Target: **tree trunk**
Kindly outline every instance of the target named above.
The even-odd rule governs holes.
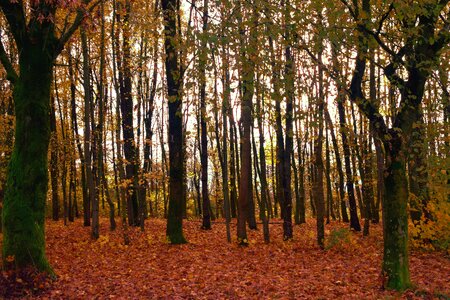
[[[315,165],[314,172],[314,188],[317,217],[316,221],[317,231],[317,241],[320,248],[324,249],[325,244],[324,221],[324,189],[323,182],[324,170],[322,157],[324,120],[323,121],[325,95],[324,91],[323,72],[322,65],[319,65],[318,76],[318,89],[317,112],[318,136],[314,144],[314,161]],[[322,51],[319,51],[318,56],[319,61],[322,62]],[[321,16],[319,13],[319,17],[321,20]]]
[[[234,125],[234,119],[233,119],[231,106],[230,104],[227,111],[228,113],[230,128],[230,186],[231,184],[230,191],[230,197],[231,217],[236,219],[237,215],[236,207],[237,209],[237,192],[236,175],[238,170],[236,165],[237,155],[235,149],[235,145],[237,142],[235,139],[234,128],[233,123]]]
[[[346,181],[350,211],[350,226],[353,230],[357,231],[361,231],[359,220],[357,213],[356,202],[354,191],[353,178],[350,162],[350,148],[348,143],[347,132],[345,117],[345,111],[344,106],[343,99],[338,98],[338,110],[340,122],[340,127],[343,147],[344,153],[345,171],[346,175]]]
[[[54,100],[52,96],[51,103],[50,126],[51,131],[50,148],[50,177],[52,192],[52,219],[57,222],[59,219],[60,208],[58,190],[58,179],[59,175],[58,156],[58,137],[56,126],[56,117],[55,115]]]
[[[246,225],[250,211],[250,203],[252,195],[252,168],[251,145],[252,104],[252,100],[254,92],[254,56],[256,51],[255,46],[255,29],[253,25],[249,36],[249,40],[248,45],[243,42],[245,31],[241,19],[239,24],[242,66],[242,90],[241,113],[242,132],[241,139],[241,165],[238,206],[237,238],[240,245],[248,245]],[[242,3],[239,4],[239,14],[242,14]],[[254,8],[254,15],[256,9]],[[240,19],[243,17],[239,16]]]
[[[203,209],[202,229],[209,230],[211,229],[210,203],[208,188],[208,145],[206,117],[207,112],[206,101],[206,71],[207,49],[207,43],[206,36],[208,28],[208,0],[204,0],[203,7],[203,37],[201,40],[199,61],[200,97],[200,112],[201,142],[201,173]]]
[[[330,152],[329,145],[328,130],[326,130],[326,135],[325,139],[326,147],[325,156],[326,154],[326,188],[327,192],[326,211],[326,215],[327,223],[330,223],[330,215],[333,220],[337,219],[336,218],[334,211],[333,199],[332,192],[331,175],[331,171]]]
[[[293,138],[294,134],[293,129],[293,106],[295,89],[294,86],[295,75],[294,66],[294,60],[291,49],[291,28],[289,27],[291,22],[290,11],[289,12],[290,6],[289,0],[286,0],[284,9],[285,29],[285,53],[284,82],[286,102],[285,121],[285,147],[283,155],[284,156],[283,160],[284,176],[285,176],[283,189],[284,191],[284,196],[283,198],[284,202],[283,209],[284,207],[283,222],[283,240],[289,240],[293,238],[292,210],[291,159],[291,154],[293,151]]]
[[[231,244],[231,233],[230,224],[232,215],[231,214],[231,208],[229,186],[228,177],[229,179],[228,164],[228,121],[227,119],[230,108],[230,81],[228,69],[228,59],[226,51],[226,45],[222,36],[222,41],[223,53],[222,57],[223,63],[223,81],[222,79],[223,87],[222,110],[223,141],[222,152],[221,170],[222,168],[222,186],[224,201],[224,207],[226,223],[226,227],[227,241]],[[222,28],[222,35],[223,35],[224,28]]]
[[[69,48],[68,63],[69,75],[70,79],[71,107],[71,121],[72,129],[76,143],[79,156],[81,164],[81,182],[82,192],[83,214],[83,226],[90,226],[90,214],[88,214],[89,210],[83,209],[87,207],[89,202],[86,178],[86,164],[84,156],[80,137],[79,137],[77,116],[76,105],[76,83],[74,72],[74,68],[72,62],[72,57],[70,54],[70,50]]]
[[[347,209],[345,199],[344,176],[342,166],[342,162],[336,137],[331,119],[329,112],[327,108],[325,108],[325,120],[327,124],[328,129],[330,130],[331,136],[336,162],[336,167],[338,174],[338,178],[339,196],[340,204],[342,219],[345,222],[349,222],[349,218],[347,213]]]
[[[84,98],[84,148],[85,168],[87,184],[87,190],[88,200],[84,205],[83,209],[84,209],[85,220],[90,220],[85,224],[90,227],[91,209],[91,205],[94,205],[96,200],[95,185],[92,170],[92,162],[91,147],[92,143],[91,136],[91,100],[92,102],[89,63],[89,58],[87,40],[85,31],[82,28],[81,32],[83,59],[83,76]],[[93,238],[98,238],[97,236],[93,234]]]
[[[123,29],[122,58],[117,61],[121,64],[118,66],[120,91],[120,107],[122,118],[122,127],[124,143],[123,145],[125,161],[126,159],[125,171],[127,182],[127,213],[129,226],[139,226],[138,201],[138,189],[135,178],[137,175],[137,152],[135,144],[133,121],[133,107],[132,88],[131,59],[131,45],[130,40],[131,36],[129,20],[131,11],[131,1],[125,1],[125,14],[122,23]]]
[[[382,267],[384,279],[384,286],[389,288],[401,290],[410,285],[408,250],[408,218],[407,213],[408,191],[408,187],[406,175],[406,161],[405,156],[401,149],[401,137],[393,133],[392,142],[385,142],[385,149],[392,149],[387,152],[384,184],[385,188],[385,193],[382,200],[383,212],[383,225],[384,247],[383,263]]]
[[[162,5],[164,22],[165,48],[165,64],[167,81],[168,97],[169,119],[169,130],[168,135],[170,168],[169,169],[169,204],[166,234],[171,244],[176,244],[187,243],[182,230],[183,208],[184,187],[183,178],[184,159],[183,142],[182,105],[181,95],[179,90],[181,81],[181,70],[178,58],[178,53],[176,47],[177,33],[176,18],[178,14],[177,0],[162,0]]]
[[[295,157],[293,154],[293,158],[294,176],[299,178],[295,179],[296,183],[296,190],[298,187],[298,198],[296,195],[295,224],[301,224],[306,223],[305,200],[305,191],[304,182],[305,178],[304,161],[302,158],[305,154],[300,137],[300,122],[299,107],[296,114],[296,136],[298,159],[298,165],[299,173],[300,174],[296,175]]]
[[[20,76],[14,84],[13,94],[16,120],[15,127],[15,142],[8,170],[6,191],[3,206],[3,260],[5,268],[32,266],[41,271],[53,273],[45,254],[45,207],[48,184],[48,149],[50,138],[50,88],[52,81],[52,71],[53,61],[44,47],[38,43],[26,45],[20,53]],[[7,262],[12,257],[14,262]]]

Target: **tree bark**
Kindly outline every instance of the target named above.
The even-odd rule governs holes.
[[[202,29],[203,31],[203,35],[201,39],[199,62],[200,100],[200,116],[201,138],[201,171],[202,193],[202,206],[203,208],[202,229],[209,230],[211,229],[210,202],[208,188],[208,143],[206,117],[207,112],[206,101],[206,71],[207,49],[208,14],[208,0],[204,0],[203,5],[203,15],[202,19],[203,23]]]
[[[20,75],[14,82],[13,95],[16,120],[15,127],[15,142],[8,168],[7,184],[3,207],[3,266],[7,268],[31,266],[41,271],[53,273],[45,254],[45,204],[47,195],[48,175],[48,148],[51,134],[50,127],[50,88],[52,81],[53,56],[48,55],[48,49],[44,47],[42,37],[35,44],[28,40],[21,50],[19,55]],[[13,262],[8,262],[9,258],[13,258]]]
[[[184,185],[183,178],[184,158],[183,143],[182,102],[180,90],[181,82],[181,70],[178,58],[178,53],[176,48],[177,32],[176,20],[178,13],[177,0],[162,0],[162,4],[164,24],[164,31],[165,39],[164,44],[166,57],[165,62],[168,96],[169,122],[168,143],[169,141],[169,159],[170,163],[169,172],[169,203],[166,234],[170,243],[175,244],[187,243],[182,230],[183,209]]]

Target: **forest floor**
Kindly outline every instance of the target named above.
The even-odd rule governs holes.
[[[282,224],[270,224],[271,244],[264,244],[261,227],[256,231],[249,231],[249,246],[242,248],[235,243],[227,244],[224,222],[213,223],[212,231],[201,231],[199,221],[184,221],[184,229],[188,244],[174,246],[167,243],[165,236],[165,220],[153,219],[146,222],[145,233],[138,228],[131,228],[129,232],[131,243],[127,247],[123,242],[123,232],[120,228],[113,232],[108,231],[108,219],[102,219],[100,238],[96,241],[90,240],[90,228],[83,227],[80,220],[65,227],[62,222],[47,221],[47,256],[59,278],[34,297],[44,299],[106,299],[110,298],[125,299],[399,299],[450,299],[450,259],[444,253],[412,251],[410,257],[410,268],[414,288],[403,293],[382,290],[380,272],[382,256],[382,234],[380,225],[371,225],[371,234],[367,237],[346,230],[343,224],[333,223],[326,226],[328,250],[320,250],[315,243],[315,221],[311,219],[308,223],[294,227],[294,241],[282,242]],[[236,227],[232,224],[232,235],[234,240]]]

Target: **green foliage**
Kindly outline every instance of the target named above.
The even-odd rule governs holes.
[[[338,229],[333,229],[330,234],[327,240],[325,249],[328,250],[333,248],[337,246],[340,246],[344,244],[349,244],[351,241],[350,236],[351,238],[351,231],[345,228],[340,228]]]

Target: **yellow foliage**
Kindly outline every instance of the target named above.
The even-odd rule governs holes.
[[[432,220],[426,220],[424,215],[419,223],[411,226],[410,230],[411,244],[413,247],[429,251],[434,250],[443,250],[450,254],[450,202],[443,200],[441,201],[435,200],[428,203],[427,208],[433,217]]]

